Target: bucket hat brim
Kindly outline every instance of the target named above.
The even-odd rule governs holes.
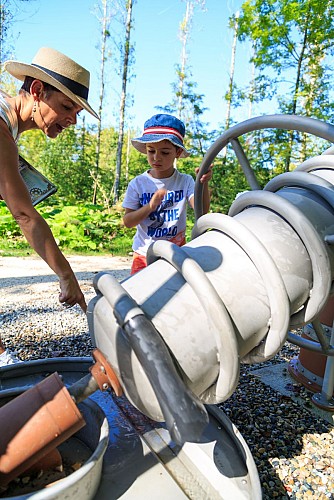
[[[181,141],[177,137],[173,135],[163,134],[145,134],[144,136],[137,138],[131,140],[133,146],[140,152],[147,155],[146,144],[151,143],[155,143],[160,142],[164,140],[168,140],[175,146],[182,149],[182,153],[180,154],[180,158],[187,158],[190,154],[186,149]]]

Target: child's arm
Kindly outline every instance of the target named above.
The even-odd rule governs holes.
[[[125,208],[125,214],[123,217],[123,222],[126,227],[129,228],[135,227],[151,213],[155,211],[159,206],[163,200],[167,192],[165,189],[158,189],[154,194],[151,199],[149,203],[143,206],[136,210],[128,209],[130,208]]]
[[[213,165],[210,165],[209,170],[201,177],[200,181],[203,185],[203,213],[205,214],[209,211],[210,205],[210,193],[208,185],[208,183],[212,177],[212,171]],[[189,201],[191,207],[194,209],[194,197],[192,197]],[[196,176],[198,173],[200,168],[196,168],[195,170]]]

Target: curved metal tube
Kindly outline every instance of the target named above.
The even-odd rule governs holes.
[[[305,339],[291,332],[288,332],[288,340],[293,344],[320,354],[324,354],[328,356],[334,356],[334,346],[328,345],[330,346],[326,349],[323,348],[320,343],[311,340]]]
[[[329,169],[333,169],[334,167],[334,156],[332,152],[332,155],[327,154],[323,154],[315,157],[310,158],[302,163],[296,167],[295,171],[313,172],[319,169],[323,169],[328,167]]]
[[[242,147],[238,139],[231,139],[231,145],[242,168],[245,176],[252,190],[262,189],[261,188],[257,180],[254,172],[250,165],[248,160]]]
[[[232,238],[245,251],[249,258],[255,265],[258,270],[265,285],[269,300],[271,316],[268,322],[268,332],[266,340],[254,349],[246,356],[241,359],[246,363],[252,363],[264,361],[272,357],[280,349],[286,338],[289,322],[290,308],[286,288],[279,272],[272,258],[266,249],[258,239],[244,226],[236,220],[221,214],[208,214],[201,217],[195,225],[193,232],[194,238],[208,230],[213,228],[222,231]]]
[[[238,383],[239,375],[238,347],[232,322],[223,302],[205,273],[195,260],[191,259],[183,249],[167,241],[157,241],[150,246],[147,256],[149,265],[161,257],[162,257],[174,267],[179,272],[192,288],[202,305],[205,312],[208,323],[212,325],[213,334],[216,338],[216,343],[220,359],[220,371],[218,380],[214,387],[214,395],[215,399],[225,399],[233,393]],[[211,387],[201,394],[201,399],[205,402],[210,402],[213,391]]]
[[[309,292],[309,298],[303,309],[293,314],[290,319],[290,326],[298,326],[309,322],[319,313],[326,303],[330,290],[332,281],[330,263],[325,244],[312,224],[297,207],[287,200],[281,197],[264,190],[247,193],[239,197],[232,205],[229,211],[231,217],[235,216],[247,207],[256,205],[274,210],[277,214],[286,220],[297,234],[305,246],[312,261],[313,277],[313,285]]]
[[[246,133],[265,128],[276,128],[286,130],[294,130],[309,133],[327,140],[334,143],[334,126],[329,124],[312,118],[293,115],[264,115],[247,120],[232,127],[225,131],[212,145],[204,156],[202,162],[199,172],[196,179],[195,188],[195,217],[196,219],[203,215],[203,186],[199,181],[202,175],[206,173],[215,158],[222,149],[233,139],[237,138]]]
[[[329,182],[317,176],[312,176],[312,181],[306,172],[301,171],[299,172],[283,173],[270,180],[263,189],[265,190],[275,192],[284,187],[298,187],[312,192],[316,194],[327,202],[334,211],[334,192],[333,185]]]

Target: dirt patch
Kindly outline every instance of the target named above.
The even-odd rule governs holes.
[[[31,257],[0,257],[0,279],[7,278],[27,277],[52,274],[51,270],[45,262],[41,258],[29,256]],[[100,271],[117,270],[127,270],[131,268],[132,257],[94,256],[69,256],[67,258],[72,268],[75,273],[82,273],[93,274]]]

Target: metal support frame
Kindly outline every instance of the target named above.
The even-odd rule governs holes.
[[[328,411],[334,411],[334,399],[333,395],[334,387],[334,352],[333,355],[327,357],[326,365],[321,393],[317,393],[313,395],[312,400],[315,405],[319,407]],[[334,344],[334,319],[331,330],[330,345],[333,346]]]

